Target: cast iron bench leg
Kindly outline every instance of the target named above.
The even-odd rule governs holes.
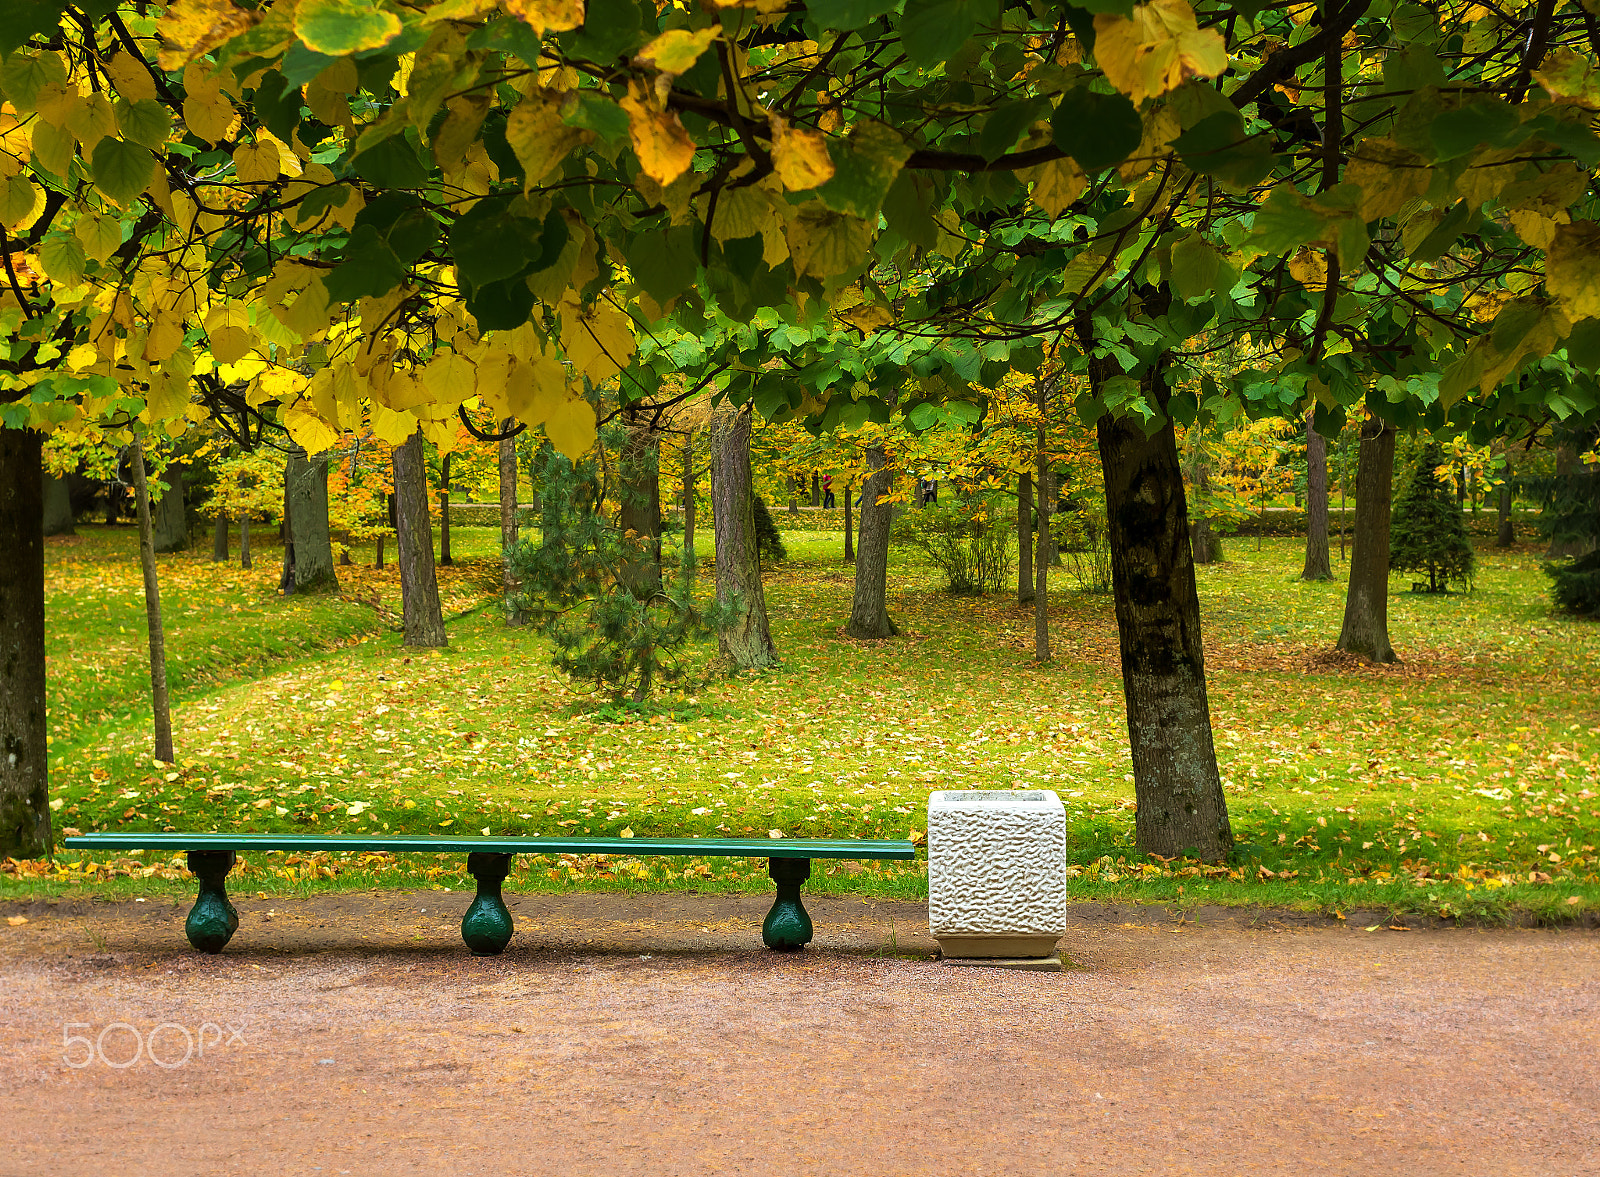
[[[204,952],[214,954],[221,952],[238,927],[238,914],[226,895],[225,880],[236,860],[235,851],[231,850],[191,851],[187,854],[188,869],[201,881],[198,897],[186,921],[186,935],[193,947]]]
[[[512,854],[475,852],[468,855],[467,868],[477,881],[477,892],[462,921],[462,937],[475,956],[499,955],[511,939],[513,932],[513,920],[502,899],[502,884],[510,869]]]
[[[811,865],[809,858],[769,858],[769,873],[777,888],[777,897],[763,924],[763,940],[768,947],[780,951],[797,950],[810,942],[813,936],[813,925],[801,902],[800,887],[810,877]]]

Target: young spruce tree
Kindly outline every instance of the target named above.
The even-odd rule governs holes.
[[[1437,474],[1444,460],[1438,445],[1430,440],[1425,444],[1406,491],[1395,505],[1391,523],[1390,570],[1427,573],[1426,592],[1446,592],[1451,581],[1470,589],[1475,565],[1475,556],[1454,491]]]

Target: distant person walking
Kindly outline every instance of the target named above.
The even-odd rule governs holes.
[[[832,488],[832,479],[831,474],[822,476],[823,501],[822,505],[824,509],[831,509],[835,507],[836,503],[836,498]]]

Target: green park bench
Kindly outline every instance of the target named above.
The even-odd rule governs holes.
[[[778,895],[761,928],[765,944],[775,950],[798,950],[812,939],[813,925],[800,900],[800,887],[809,877],[812,858],[908,860],[916,856],[913,842],[836,839],[533,837],[468,837],[274,834],[93,832],[64,838],[66,849],[187,851],[187,867],[199,880],[199,894],[186,922],[186,936],[198,951],[220,953],[238,927],[238,917],[224,886],[239,850],[297,851],[464,852],[478,890],[462,921],[462,938],[475,955],[498,955],[513,934],[513,923],[502,897],[502,885],[515,854],[624,854],[630,856],[714,856],[767,858]]]

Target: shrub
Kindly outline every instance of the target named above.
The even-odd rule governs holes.
[[[1073,500],[1064,511],[1052,517],[1051,529],[1066,566],[1072,575],[1081,593],[1108,593],[1113,586],[1107,523],[1102,503],[1086,504]]]
[[[1391,523],[1390,570],[1427,573],[1428,592],[1444,592],[1451,581],[1470,589],[1476,560],[1465,526],[1465,522],[1453,490],[1438,476],[1438,468],[1445,462],[1438,445],[1430,440],[1423,448],[1409,485],[1395,506]]]
[[[992,503],[981,497],[974,496],[905,510],[892,522],[891,539],[920,551],[947,577],[946,591],[957,594],[975,594],[998,591],[1006,585],[1013,566],[1008,540],[1010,528],[996,521]]]
[[[1596,551],[1572,561],[1546,563],[1543,570],[1553,578],[1553,594],[1557,607],[1566,612],[1590,616],[1600,616],[1600,551]]]
[[[758,558],[764,564],[781,562],[787,558],[787,551],[781,536],[763,498],[758,495],[754,497],[754,520],[758,549]]]

